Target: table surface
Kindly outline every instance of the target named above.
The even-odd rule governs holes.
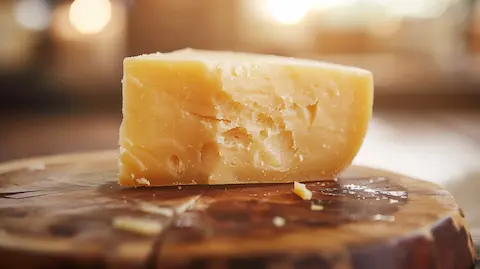
[[[468,224],[475,242],[480,248],[480,212],[477,207],[480,203],[480,197],[477,192],[480,188],[480,111],[457,112],[445,111],[419,113],[409,112],[384,113],[376,115],[373,120],[364,144],[354,163],[398,172],[409,176],[432,181],[446,188],[456,199],[465,212]],[[475,268],[480,269],[480,262]]]
[[[474,235],[480,237],[480,212],[476,209],[480,202],[480,196],[476,195],[480,187],[480,110],[461,111],[434,110],[436,111],[376,111],[364,144],[354,163],[394,171],[413,177],[420,178],[440,184],[453,194],[464,210],[470,227]],[[114,148],[117,146],[118,130],[122,115],[92,114],[77,115],[35,116],[27,115],[23,116],[17,115],[0,118],[3,127],[0,131],[0,162],[12,159],[43,155]]]
[[[84,154],[66,155],[0,165],[0,193],[4,199],[0,205],[0,253],[2,264],[9,268],[14,265],[23,268],[55,268],[69,264],[121,268],[138,268],[139,263],[151,268],[156,266],[177,268],[218,267],[223,268],[294,267],[299,269],[316,267],[327,268],[349,267],[374,269],[395,268],[421,269],[435,267],[439,264],[465,269],[473,267],[472,249],[466,233],[464,217],[451,195],[434,184],[384,171],[351,165],[334,181],[305,183],[312,192],[312,201],[304,201],[292,192],[292,184],[256,184],[221,186],[192,186],[157,188],[121,188],[117,183],[117,150]],[[25,257],[25,249],[34,255]],[[308,240],[308,238],[322,238],[322,240]],[[281,219],[283,224],[277,224],[276,219]]]

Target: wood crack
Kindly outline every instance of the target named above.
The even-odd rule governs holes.
[[[166,226],[162,232],[158,235],[153,244],[150,253],[147,257],[145,264],[145,269],[156,269],[160,268],[161,264],[160,260],[162,257],[162,250],[169,232],[174,228],[176,222],[184,213],[188,211],[195,206],[197,202],[202,195],[202,194],[193,197],[188,201],[183,204],[179,207],[168,207],[172,209],[173,215],[168,221]]]
[[[41,192],[36,195],[34,193],[39,192],[37,191],[19,191],[15,192],[6,192],[0,193],[0,199],[23,199],[36,197],[46,195],[44,194],[48,194],[44,192]],[[30,195],[25,195],[27,194],[32,194]]]

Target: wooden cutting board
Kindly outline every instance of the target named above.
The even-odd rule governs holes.
[[[99,152],[83,154],[60,156],[0,164],[0,268],[282,268],[296,268],[423,269],[427,268],[458,269],[473,268],[475,251],[462,213],[451,195],[434,184],[383,171],[361,167],[351,167],[335,180],[325,180],[306,184],[314,192],[312,201],[304,201],[292,193],[292,184],[213,186],[192,186],[157,188],[120,188],[116,182],[116,152]]]

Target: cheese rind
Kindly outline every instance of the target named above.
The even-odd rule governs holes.
[[[164,54],[159,53],[126,58],[124,62],[123,95],[123,119],[120,129],[120,165],[119,184],[127,186],[154,186],[196,184],[225,184],[306,181],[334,176],[348,166],[356,155],[363,141],[371,115],[373,102],[373,80],[370,72],[362,69],[300,59],[242,53],[218,52],[186,49]]]

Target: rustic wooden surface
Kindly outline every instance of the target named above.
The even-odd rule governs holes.
[[[3,268],[349,268],[414,269],[418,268],[467,269],[474,265],[474,248],[461,211],[450,194],[433,184],[382,171],[359,167],[351,167],[336,180],[307,183],[314,193],[312,201],[303,201],[292,193],[292,184],[244,186],[204,186],[122,189],[116,183],[116,152],[98,152],[88,154],[68,155],[13,162],[0,165],[0,258]],[[115,228],[112,222],[120,217],[150,220],[162,225],[161,234],[154,236],[147,236]],[[273,224],[274,217],[283,217],[286,225],[280,227]],[[311,203],[322,206],[323,210],[311,210]],[[160,211],[144,210],[153,206]]]

